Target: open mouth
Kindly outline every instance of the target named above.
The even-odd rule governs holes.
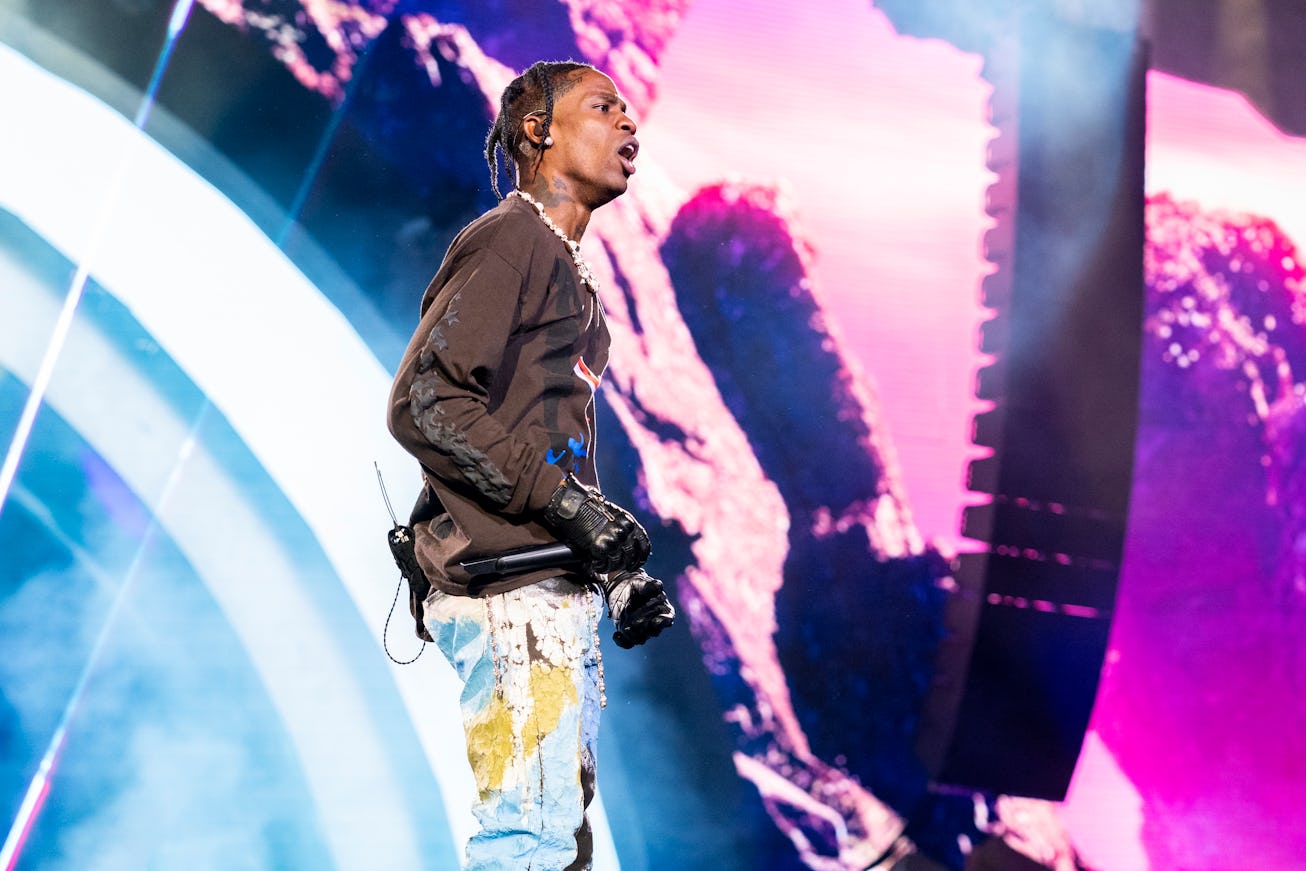
[[[632,175],[636,172],[634,162],[639,150],[639,143],[635,140],[630,138],[618,151],[618,157],[627,176]]]

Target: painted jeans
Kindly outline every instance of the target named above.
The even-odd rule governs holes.
[[[554,578],[507,593],[481,598],[452,596],[433,590],[423,606],[428,632],[462,679],[461,709],[469,758],[479,792],[473,810],[480,827],[467,844],[465,871],[582,871],[592,866],[592,839],[586,811],[594,793],[597,728],[603,693],[600,656],[595,628],[596,594],[563,578]]]

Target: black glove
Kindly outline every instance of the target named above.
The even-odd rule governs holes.
[[[601,587],[608,606],[609,615],[616,627],[613,639],[620,647],[627,649],[643,643],[673,625],[676,611],[665,592],[661,581],[650,576],[641,570],[613,572],[605,577],[600,576],[596,578]]]
[[[584,485],[568,474],[562,484],[557,488],[543,514],[544,523],[585,561],[588,569],[597,573],[639,569],[648,558],[651,547],[646,531],[626,510],[606,500],[598,490]]]

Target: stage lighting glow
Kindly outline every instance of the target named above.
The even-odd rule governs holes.
[[[1237,92],[1183,80],[1155,71],[1149,75],[1147,194],[1164,192],[1181,201],[1193,201],[1206,210],[1226,210],[1269,216],[1299,245],[1306,244],[1306,177],[1306,140],[1282,133]]]

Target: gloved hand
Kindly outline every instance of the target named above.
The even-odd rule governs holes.
[[[587,486],[568,475],[555,492],[543,513],[543,521],[559,538],[586,561],[586,568],[596,573],[638,569],[648,558],[651,547],[646,531],[626,510],[606,500],[598,490]]]
[[[650,576],[641,570],[614,572],[597,578],[608,606],[609,615],[616,627],[613,639],[620,647],[627,649],[643,643],[674,624],[675,609],[666,594],[661,581]]]

